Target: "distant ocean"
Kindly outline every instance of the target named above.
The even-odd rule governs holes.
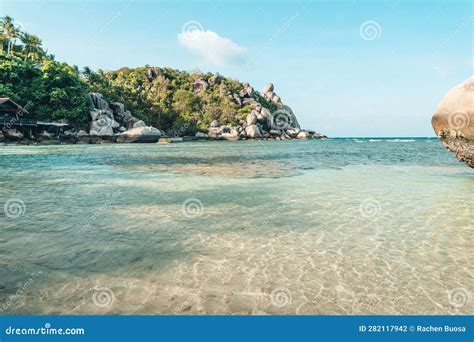
[[[8,314],[375,314],[473,314],[474,301],[465,299],[473,293],[474,275],[474,213],[473,209],[474,173],[461,163],[434,138],[337,138],[328,140],[207,142],[174,143],[169,145],[137,144],[40,146],[0,146],[0,310]]]

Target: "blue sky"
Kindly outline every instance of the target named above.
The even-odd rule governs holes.
[[[39,1],[0,0],[0,16],[11,15],[28,31],[41,37],[44,44],[60,61],[107,70],[145,65],[166,66],[187,70],[214,71],[249,83],[260,91],[267,82],[274,82],[276,93],[294,110],[302,126],[334,136],[433,136],[430,120],[437,103],[448,90],[473,74],[473,31],[474,17],[472,1],[418,1],[396,0],[362,1],[232,1],[220,0],[198,1]]]

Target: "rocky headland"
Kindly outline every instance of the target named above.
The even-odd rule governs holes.
[[[48,144],[71,143],[89,144],[104,143],[166,143],[178,140],[237,140],[260,139],[264,140],[321,139],[327,137],[312,130],[302,129],[291,107],[283,103],[277,94],[272,83],[267,84],[261,92],[257,92],[250,84],[227,79],[217,74],[199,74],[192,76],[191,88],[188,92],[196,99],[205,99],[209,106],[216,105],[214,119],[207,124],[205,116],[196,116],[186,121],[181,119],[181,124],[166,128],[154,126],[133,115],[132,110],[122,103],[113,98],[107,98],[99,92],[90,92],[86,95],[91,109],[87,114],[87,123],[81,127],[72,124],[54,133],[47,130],[28,134],[13,126],[0,133],[0,141],[27,144]],[[141,68],[147,88],[147,94],[152,92],[162,84],[167,84],[172,81],[161,67]],[[221,103],[228,107],[226,115],[219,112]],[[180,103],[178,98],[174,107],[186,111],[179,107]],[[196,132],[189,133],[191,125]],[[190,101],[185,97],[182,102]],[[182,90],[178,89],[175,94]],[[216,104],[212,103],[215,98]]]

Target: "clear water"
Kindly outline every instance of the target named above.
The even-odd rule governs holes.
[[[441,146],[436,139],[383,140],[377,139],[339,139],[322,141],[290,141],[204,142],[158,145],[0,146],[0,310],[7,314],[474,314],[474,213],[473,209],[474,173]]]

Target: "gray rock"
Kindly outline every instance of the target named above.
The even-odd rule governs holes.
[[[200,80],[196,80],[193,84],[193,91],[196,92],[206,91],[209,87],[209,85],[205,80],[199,79]]]
[[[221,128],[219,127],[210,127],[208,130],[208,136],[212,138],[220,138],[222,134],[223,133]]]
[[[308,133],[310,132],[302,131],[298,133],[297,138],[297,139],[306,140],[310,139],[312,136]]]
[[[221,77],[217,74],[212,76],[208,79],[208,83],[211,85],[219,84],[221,81]]]
[[[274,89],[274,85],[272,83],[268,83],[268,85],[267,83],[263,89],[263,93],[273,92]]]
[[[247,115],[246,121],[248,126],[253,125],[255,125],[257,123],[258,119],[254,112],[253,111]]]
[[[287,129],[286,132],[287,135],[293,138],[296,138],[300,132],[300,130],[296,129]]]
[[[218,120],[213,120],[210,125],[210,127],[220,127],[220,124]]]
[[[147,78],[150,82],[157,78],[157,77],[162,75],[162,71],[161,68],[155,67],[150,67],[147,71]]]
[[[254,138],[261,137],[261,132],[258,126],[257,126],[253,124],[251,125],[249,125],[245,130],[246,136],[250,138]]]
[[[82,130],[80,130],[76,135],[76,137],[88,136],[89,135],[86,131]]]
[[[267,117],[271,116],[271,112],[266,108],[262,107],[260,111],[260,113],[266,117]]]
[[[118,123],[108,118],[102,118],[92,122],[91,125],[89,134],[92,136],[112,136],[114,132],[113,131],[112,122],[116,124],[118,128]]]
[[[252,97],[254,93],[254,89],[247,83],[243,83],[244,96]]]
[[[145,121],[140,120],[138,121],[133,124],[133,128],[147,127],[147,125],[143,122]]]
[[[108,102],[104,100],[102,94],[98,93],[89,93],[90,98],[95,109],[104,110],[109,108]]]
[[[109,104],[110,108],[113,110],[114,114],[119,116],[123,116],[125,112],[125,108],[124,104],[117,102],[113,102]]]
[[[280,136],[282,133],[282,131],[277,129],[273,129],[269,131],[270,134],[276,136]]]
[[[231,128],[230,132],[228,132],[222,133],[222,138],[226,140],[238,140],[239,138],[239,133],[237,129],[233,128]]]
[[[137,127],[126,131],[120,134],[117,139],[117,142],[122,143],[156,143],[159,139],[161,135],[161,131],[153,127]]]
[[[133,116],[132,116],[130,112],[128,111],[127,110],[124,114],[124,116],[121,122],[123,126],[127,128],[127,130],[132,129],[134,124],[140,120]]]
[[[242,106],[243,103],[241,99],[238,94],[233,94],[233,98],[239,106]]]

